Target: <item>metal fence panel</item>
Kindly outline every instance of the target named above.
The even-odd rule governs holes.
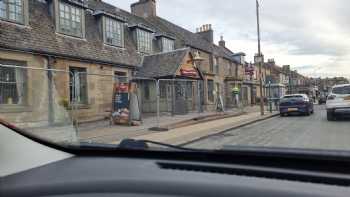
[[[74,110],[72,107],[72,103],[69,97],[69,79],[73,77],[69,72],[64,70],[50,69],[39,67],[33,67],[10,65],[4,65],[0,64],[0,118],[13,124],[33,134],[46,139],[57,142],[69,141],[74,142],[77,140],[76,133],[73,123]]]

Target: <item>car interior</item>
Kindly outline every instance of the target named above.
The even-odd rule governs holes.
[[[117,148],[113,149],[79,148],[53,145],[22,133],[17,133],[4,126],[0,126],[1,144],[5,144],[5,140],[12,143],[1,148],[0,159],[2,163],[0,174],[1,196],[47,196],[64,197],[87,196],[262,196],[348,196],[349,192],[350,178],[349,160],[345,153],[327,151],[323,152],[310,150],[274,149],[260,147],[259,152],[254,148],[225,147],[225,151],[209,151],[181,150],[172,149],[165,151],[154,148],[140,149],[129,149]],[[14,153],[19,157],[10,157]]]

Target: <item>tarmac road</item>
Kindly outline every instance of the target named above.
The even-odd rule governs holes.
[[[243,127],[209,137],[193,143],[186,145],[186,147],[205,149],[219,149],[225,145],[261,146],[274,147],[301,148],[344,150],[350,150],[350,119],[345,119],[331,122],[326,120],[326,111],[324,105],[315,105],[315,113],[310,116],[296,115],[285,117],[277,117]]]

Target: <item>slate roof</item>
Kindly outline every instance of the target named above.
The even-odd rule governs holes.
[[[141,67],[137,73],[137,77],[156,78],[174,76],[177,70],[182,63],[182,62],[186,55],[190,50],[189,48],[181,48],[183,49],[178,49],[170,52],[162,53],[155,54],[147,56],[144,56],[143,63],[143,67]]]
[[[161,31],[167,33],[172,34],[177,38],[176,43],[177,46],[188,46],[205,51],[209,53],[212,53],[219,56],[224,57],[227,59],[233,60],[232,57],[233,52],[225,48],[209,42],[208,41],[204,39],[198,34],[192,32],[172,23],[168,21],[167,20],[157,16],[153,16],[155,17],[148,17],[147,20],[155,26]]]
[[[126,33],[125,45],[125,49],[120,49],[116,47],[106,46],[103,42],[102,37],[99,32],[98,25],[98,19],[87,11],[85,16],[86,26],[86,36],[85,40],[57,34],[55,31],[54,16],[49,14],[49,5],[35,0],[29,0],[29,27],[24,27],[4,22],[0,22],[0,47],[5,48],[12,48],[17,50],[48,54],[63,57],[76,58],[121,66],[132,66],[139,65],[141,61],[141,57],[137,53],[135,46],[132,42],[131,38]],[[89,3],[88,6],[93,9],[94,5]],[[120,13],[124,13],[122,10]]]
[[[129,28],[125,28],[125,48],[122,49],[115,47],[108,46],[103,43],[102,37],[99,31],[97,18],[99,14],[110,14],[115,15],[125,20],[128,26],[138,25],[141,24],[155,30],[158,35],[168,35],[175,38],[175,48],[191,47],[205,51],[232,60],[232,51],[209,42],[197,34],[187,30],[166,20],[159,17],[152,17],[145,19],[132,14],[102,1],[90,0],[86,0],[84,5],[91,10],[85,12],[85,27],[86,39],[78,39],[56,33],[55,29],[54,16],[50,15],[49,4],[34,0],[28,0],[29,4],[29,27],[25,27],[4,22],[0,22],[0,48],[10,48],[23,51],[41,53],[63,57],[81,59],[88,61],[104,63],[120,66],[140,66],[143,57],[138,53]]]

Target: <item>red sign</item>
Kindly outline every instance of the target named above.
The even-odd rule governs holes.
[[[181,74],[181,75],[191,77],[197,77],[197,71],[196,70],[192,68],[193,69],[182,69],[180,70]]]
[[[245,73],[246,75],[250,75],[250,76],[254,75],[254,72],[255,70],[253,66],[246,66],[245,69]]]
[[[116,92],[123,93],[127,93],[129,89],[129,85],[126,83],[121,83],[117,85],[116,88]]]

